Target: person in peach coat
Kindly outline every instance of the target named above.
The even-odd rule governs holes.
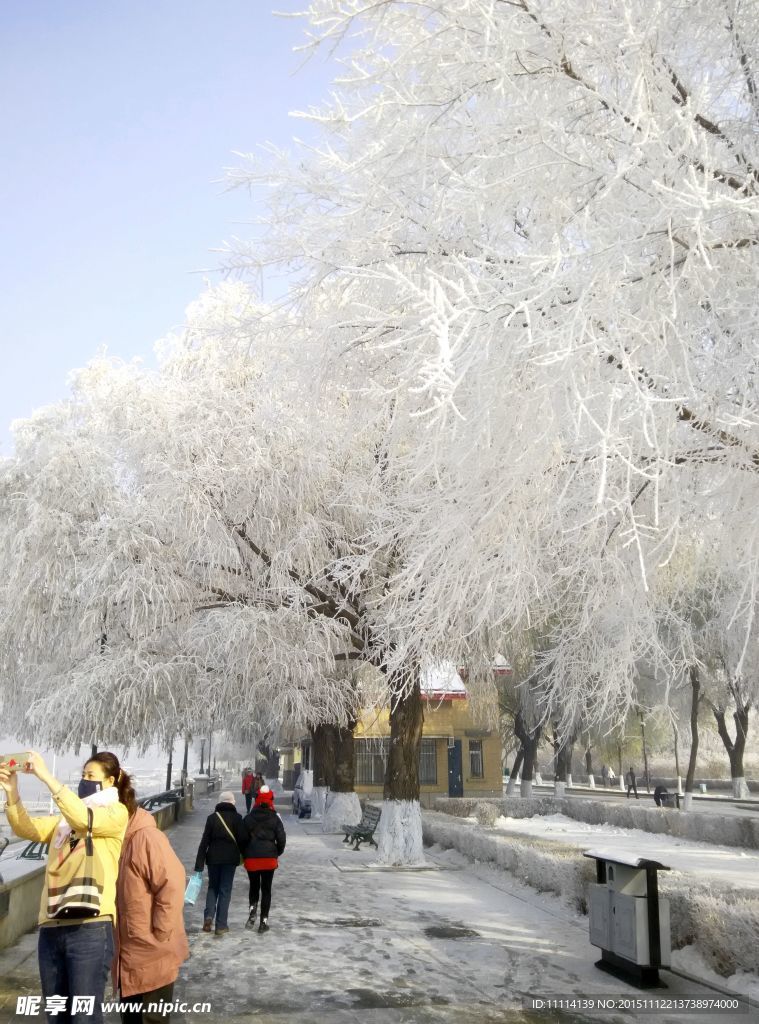
[[[152,1024],[159,1021],[163,1024],[170,1019],[166,1013],[149,1011],[150,1004],[171,1003],[180,966],[189,957],[189,947],[184,925],[183,911],[186,877],[184,868],[165,834],[159,830],[152,814],[138,807],[129,820],[123,842],[117,882],[117,946],[113,964],[113,980],[122,1002],[132,1004],[121,1016],[123,1024]]]

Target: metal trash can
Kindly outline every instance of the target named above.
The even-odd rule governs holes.
[[[661,986],[658,969],[671,963],[670,909],[668,900],[659,898],[657,871],[670,869],[659,862],[621,853],[598,850],[582,854],[596,860],[597,883],[590,887],[589,915],[590,923],[590,942],[601,949],[601,959],[595,963],[597,967],[643,988]]]

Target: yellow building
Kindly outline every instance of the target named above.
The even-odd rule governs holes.
[[[424,722],[420,756],[420,799],[423,806],[433,806],[436,798],[441,796],[498,797],[502,795],[502,776],[501,743],[498,731],[480,728],[473,719],[465,687],[458,673],[451,666],[423,675]],[[355,789],[359,794],[381,799],[390,733],[389,710],[364,712],[354,734],[356,746],[355,771]]]
[[[484,729],[474,721],[465,687],[458,673],[451,667],[428,673],[423,677],[424,720],[420,756],[420,800],[423,806],[433,806],[436,798],[441,796],[500,797],[503,791],[501,740],[497,730]],[[364,711],[354,732],[355,752],[355,791],[378,801],[382,799],[390,733],[389,709]],[[291,788],[300,768],[313,768],[310,738],[305,736],[280,746],[280,777],[286,789]]]

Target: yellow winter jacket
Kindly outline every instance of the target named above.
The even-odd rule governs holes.
[[[128,808],[119,801],[112,804],[93,808],[93,841],[104,870],[104,884],[99,917],[83,919],[94,922],[109,916],[116,920],[116,884],[119,860],[124,835],[128,822]],[[29,840],[51,843],[62,816],[79,836],[85,835],[87,825],[87,805],[65,785],[54,798],[61,812],[61,816],[30,817],[20,800],[5,808],[8,823],[16,835]],[[83,923],[83,920],[61,922],[47,917],[47,893],[49,881],[49,868],[52,859],[57,856],[57,850],[51,845],[39,912],[38,923],[42,925]]]

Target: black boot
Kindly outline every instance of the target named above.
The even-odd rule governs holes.
[[[258,930],[259,934],[261,934],[269,930],[268,920],[262,917]]]
[[[257,904],[251,904],[249,912],[249,917],[245,925],[245,929],[252,930],[255,926],[255,920],[257,913]]]

